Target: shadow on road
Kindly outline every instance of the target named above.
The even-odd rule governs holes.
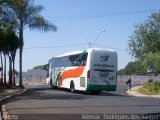
[[[27,92],[19,96],[17,96],[7,101],[9,102],[13,102],[19,100],[27,100],[31,99],[46,100],[52,99],[55,100],[53,99],[66,100],[75,100],[90,99],[95,97],[104,96],[119,96],[126,97],[128,96],[121,95],[114,93],[102,92],[98,95],[96,94],[92,94],[88,95],[87,93],[81,92],[71,93],[63,89],[62,89],[55,90],[55,93],[53,89],[53,93],[47,93],[46,90],[52,90],[49,88],[33,88],[35,89],[30,89],[26,91]],[[61,93],[62,91],[63,93],[63,94]]]
[[[129,97],[124,94],[123,96],[123,94],[119,94],[115,92],[102,92],[98,95],[103,96],[116,96],[127,97]]]
[[[88,99],[101,96],[103,97],[106,96],[106,97],[109,96],[114,96],[114,97],[118,96],[125,97],[129,97],[124,94],[120,94],[116,92],[102,92],[99,94],[89,94],[85,92],[76,91],[76,93],[70,93],[69,90],[63,89],[53,89],[49,87],[51,86],[36,86],[34,87],[28,87],[26,93],[23,94],[19,96],[17,96],[9,100],[11,102],[17,100],[25,100],[30,99],[47,100],[52,99],[69,100],[77,100]]]
[[[54,93],[52,94],[46,93],[38,89],[34,90],[35,91],[31,90],[27,90],[27,92],[20,96],[18,96],[14,98],[9,100],[11,103],[11,101],[20,100],[35,99],[41,100],[54,99],[69,100],[74,100],[87,99],[91,98],[91,96],[87,96],[76,94],[69,94],[65,93],[67,94]]]

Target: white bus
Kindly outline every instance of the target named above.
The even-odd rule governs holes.
[[[100,49],[92,48],[82,51],[77,51],[69,53],[56,57],[51,58],[49,61],[49,74],[50,84],[53,88],[55,87],[62,88],[66,88],[70,89],[71,92],[74,92],[76,90],[80,91],[93,92],[98,93],[102,91],[114,91],[116,90],[117,82],[117,54],[115,51],[104,49]]]

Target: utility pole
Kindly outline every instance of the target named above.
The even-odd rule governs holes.
[[[93,43],[89,42],[89,48],[93,47],[93,46],[98,39],[101,35],[104,31],[105,33],[105,30],[102,30],[97,36],[95,40],[94,39]]]

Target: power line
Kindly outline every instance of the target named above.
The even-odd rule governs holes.
[[[105,17],[110,16],[125,15],[136,14],[145,13],[149,12],[160,11],[160,9],[156,9],[158,10],[149,10],[137,11],[123,12],[107,13],[99,14],[91,15],[87,14],[89,15],[83,15],[67,16],[63,16],[51,18],[54,20],[68,20],[81,19],[94,18]],[[67,47],[76,46],[85,45],[83,44],[69,44],[71,45],[59,46],[44,46],[46,47],[42,46],[41,47],[39,46],[33,47],[23,48],[26,49],[47,49],[52,48]],[[114,49],[121,50],[126,50],[124,51],[128,50],[126,49],[112,48]],[[102,47],[106,47],[108,46],[104,46],[98,45],[97,46]],[[88,44],[90,43],[85,43]],[[109,48],[111,48],[110,46]]]
[[[126,49],[118,48],[117,48],[106,46],[98,45],[96,44],[95,46],[106,48],[117,50],[128,51],[127,47]]]
[[[27,50],[40,49],[52,49],[57,48],[68,47],[77,46],[81,46],[85,44],[68,44],[70,45],[58,46],[43,46],[29,47],[23,49]],[[100,47],[111,49],[118,50],[129,51],[127,49],[117,48],[106,46],[95,44],[95,46]],[[88,45],[91,43],[84,43]]]
[[[92,14],[84,15],[80,15],[66,16],[62,16],[50,18],[51,19],[56,21],[61,20],[67,20],[82,19],[95,18],[106,17],[110,16],[125,15],[137,14],[144,13],[153,12],[160,11],[160,9],[156,9],[158,10],[149,10],[137,11],[123,12],[108,13],[98,14],[94,14],[90,15]]]
[[[28,47],[23,49],[44,49],[57,48],[66,47],[77,46],[81,46],[85,44],[70,44],[70,45],[56,46],[42,46]]]

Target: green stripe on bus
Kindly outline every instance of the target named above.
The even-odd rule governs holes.
[[[56,86],[58,86],[58,81],[60,80],[60,76],[62,72],[63,71],[59,71],[56,77]]]
[[[56,77],[56,86],[58,86],[58,81],[59,83],[60,77],[62,72],[65,71],[66,67],[62,67],[58,72],[57,76]],[[79,60],[79,58],[80,60],[82,56],[86,53],[87,53],[87,50],[84,50],[80,55],[75,61],[75,62]]]
[[[87,84],[86,92],[87,91],[116,91],[116,85],[99,85],[91,84]]]

